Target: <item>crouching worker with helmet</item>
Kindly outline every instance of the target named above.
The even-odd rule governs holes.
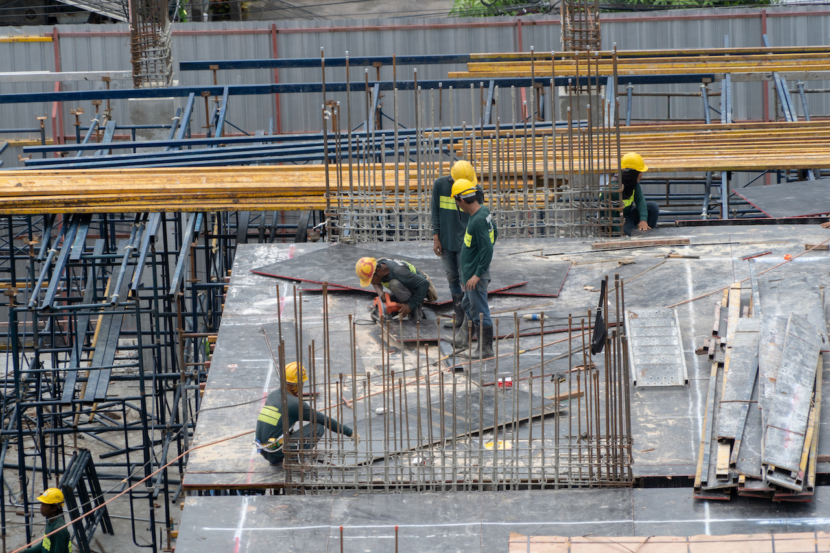
[[[489,210],[483,206],[483,189],[466,179],[460,179],[453,182],[452,195],[460,209],[469,215],[469,219],[463,241],[461,255],[461,267],[462,279],[466,288],[462,304],[467,318],[457,334],[454,345],[462,350],[463,356],[469,348],[469,336],[471,328],[474,336],[479,337],[478,345],[470,355],[474,358],[489,358],[494,356],[492,343],[493,339],[493,325],[490,315],[488,301],[488,287],[491,279],[489,271],[494,245],[498,235]]]
[[[327,429],[351,438],[354,432],[349,426],[343,425],[322,413],[312,410],[309,405],[298,399],[300,377],[304,383],[309,380],[304,368],[293,362],[286,366],[285,373],[287,405],[283,406],[281,390],[272,391],[267,397],[266,401],[257,419],[255,444],[263,457],[273,465],[280,464],[284,458],[283,446],[284,440],[283,430],[284,424],[283,417],[288,417],[289,438],[299,438],[299,420],[305,421],[309,424],[302,424],[303,449],[312,449]]]
[[[359,259],[356,264],[355,269],[362,287],[373,286],[381,301],[385,304],[387,292],[383,288],[389,289],[389,301],[397,311],[395,317],[400,316],[403,320],[407,320],[411,314],[417,320],[423,318],[422,305],[425,300],[435,302],[438,298],[438,294],[428,275],[418,269],[410,263],[402,260],[393,259],[365,257]]]
[[[57,529],[66,525],[63,515],[64,496],[61,490],[57,488],[49,488],[37,499],[40,503],[40,513],[46,518],[46,525],[43,540],[31,547],[26,549],[21,553],[71,553],[72,547],[68,529],[64,528],[53,534]]]
[[[636,153],[627,153],[621,160],[621,181],[623,186],[621,200],[618,192],[612,192],[608,195],[612,201],[622,201],[624,222],[623,233],[629,237],[635,228],[644,232],[656,228],[659,214],[659,207],[657,203],[646,201],[639,183],[643,173],[647,172],[648,168],[640,155]],[[611,189],[617,189],[620,182],[615,174],[611,181]],[[603,194],[599,199],[603,200]],[[620,230],[616,226],[615,231]]]

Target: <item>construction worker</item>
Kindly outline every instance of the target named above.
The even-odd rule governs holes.
[[[460,327],[464,320],[464,311],[462,307],[463,292],[460,274],[460,257],[463,238],[469,216],[457,206],[451,193],[454,180],[466,179],[476,185],[477,180],[475,171],[471,163],[465,160],[459,160],[453,165],[450,176],[440,177],[434,181],[431,204],[431,214],[433,234],[433,249],[435,254],[441,258],[451,293],[455,315],[455,326]],[[454,322],[450,321],[443,326],[451,329]]]
[[[621,162],[623,190],[621,200],[619,193],[613,192],[609,194],[611,201],[622,201],[624,221],[623,232],[628,237],[635,228],[641,231],[647,231],[656,228],[659,214],[659,207],[656,202],[646,202],[639,182],[642,176],[648,169],[642,157],[636,153],[628,153],[623,156]],[[619,182],[617,174],[610,181],[611,188],[616,188]]]
[[[67,528],[62,529],[54,534],[50,535],[54,531],[66,525],[63,515],[64,496],[61,490],[57,488],[49,488],[40,496],[36,498],[40,503],[40,512],[47,521],[43,539],[35,545],[26,549],[21,553],[71,553],[72,549],[70,534]]]
[[[422,304],[425,299],[429,301],[436,301],[438,297],[436,289],[427,275],[408,262],[400,260],[383,258],[379,260],[369,257],[364,257],[357,261],[355,269],[362,287],[366,287],[372,284],[378,295],[383,299],[384,287],[388,288],[392,301],[401,304],[398,314],[406,320],[413,312],[419,318],[423,318]]]
[[[326,429],[352,437],[354,433],[349,426],[343,425],[320,412],[313,411],[307,403],[299,401],[299,377],[304,382],[308,381],[306,370],[295,361],[285,366],[285,373],[287,405],[283,409],[281,389],[275,390],[268,395],[257,419],[255,444],[261,455],[273,465],[279,465],[284,460],[283,445],[283,415],[288,417],[289,436],[298,438],[295,433],[299,431],[299,421],[303,420],[310,424],[303,424],[302,437],[306,439],[303,445],[304,449],[314,448],[318,439],[323,436]]]
[[[470,328],[476,337],[480,337],[477,348],[470,354],[474,358],[482,357],[486,358],[493,357],[493,328],[488,305],[488,286],[491,280],[489,270],[493,254],[493,247],[498,235],[489,210],[483,206],[483,189],[465,178],[454,181],[451,193],[458,206],[470,216],[463,240],[461,256],[461,271],[466,290],[462,304],[467,317],[456,338],[455,345],[465,353],[469,347],[469,336]],[[483,317],[480,323],[480,313]]]

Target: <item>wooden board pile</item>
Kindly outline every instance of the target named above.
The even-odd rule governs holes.
[[[711,54],[697,50],[639,51],[618,51],[616,67],[618,75],[732,74],[767,74],[773,72],[824,72],[830,70],[830,51],[826,47],[807,52],[781,48],[733,49],[719,49]],[[473,54],[466,71],[449,72],[449,78],[537,77],[541,79],[550,77],[599,75],[604,76],[613,75],[614,63],[614,53],[609,51],[586,53],[555,52],[553,60],[550,52],[529,53],[507,54]],[[492,61],[492,57],[499,57],[500,61]]]
[[[806,277],[791,277],[774,280],[757,277],[751,262],[751,293],[743,307],[741,283],[733,283],[716,305],[712,335],[697,352],[711,359],[710,379],[694,489],[695,499],[729,499],[734,488],[738,495],[769,498],[775,501],[811,501],[814,490],[821,405],[822,370],[827,343],[823,296],[817,284]]]

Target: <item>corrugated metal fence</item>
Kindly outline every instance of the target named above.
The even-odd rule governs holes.
[[[343,56],[347,50],[351,56],[488,52],[526,50],[548,51],[560,45],[558,17],[469,19],[306,21],[186,23],[174,27],[174,57],[176,68],[179,61],[260,58],[290,58],[319,57],[321,46],[329,57]],[[638,49],[721,47],[728,33],[731,46],[759,46],[765,18],[767,31],[774,46],[830,44],[830,11],[824,6],[768,7],[768,9],[715,9],[662,12],[647,14],[604,14],[602,18],[603,48]],[[15,36],[57,36],[57,42],[0,42],[0,71],[55,71],[57,51],[61,71],[130,70],[128,36],[126,25],[73,26],[4,28],[0,33]],[[280,132],[319,130],[321,94],[289,94],[280,96]],[[262,95],[232,98],[227,120],[246,131],[265,129],[277,113],[275,97]],[[47,133],[51,138],[53,105],[23,104],[0,106],[0,128],[29,128],[37,126],[36,116],[48,116]],[[737,83],[734,92],[734,119],[763,119],[761,83]],[[219,84],[274,83],[274,70],[225,70],[218,73]],[[632,104],[635,119],[665,118],[667,113],[666,98],[638,97]],[[672,98],[671,118],[702,118],[700,98]],[[320,71],[315,69],[279,70],[278,80],[283,83],[320,82]],[[454,93],[454,123],[479,119],[471,111],[469,90]],[[0,83],[0,93],[23,93],[55,90],[52,83]],[[213,83],[210,71],[177,73],[175,79],[182,85]],[[458,65],[418,67],[418,79],[441,79]],[[413,92],[399,94],[400,119],[406,125],[410,124]],[[810,113],[830,113],[827,95],[810,94]],[[121,124],[129,123],[129,101],[112,101],[114,119]],[[502,122],[511,123],[510,91],[502,91],[499,111]],[[74,135],[72,105],[62,104],[64,135]],[[648,86],[648,91],[698,92],[695,85]],[[366,116],[362,95],[352,97],[353,121],[359,122]],[[105,88],[102,82],[63,82],[62,90]],[[19,148],[10,148],[3,156],[7,167],[17,167]],[[194,133],[203,133],[204,109],[200,104],[192,129]],[[346,80],[344,68],[328,69],[327,82]],[[397,79],[410,81],[414,67],[398,67]],[[85,112],[81,124],[87,124],[94,109],[90,102],[81,102]],[[386,93],[384,111],[392,117],[392,94]],[[351,79],[364,81],[364,68],[352,69]],[[380,68],[380,79],[391,80],[391,67]],[[130,87],[132,81],[113,81],[111,87]],[[812,88],[826,88],[826,83],[813,82]],[[370,69],[370,80],[376,77],[375,69]],[[345,104],[344,95],[333,95]]]

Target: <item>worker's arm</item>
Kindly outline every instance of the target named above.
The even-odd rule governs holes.
[[[493,253],[493,244],[490,238],[489,226],[485,220],[481,220],[474,230],[473,241],[477,244],[478,250],[478,258],[474,275],[481,278],[489,269]],[[492,215],[487,216],[492,218]]]
[[[373,284],[373,287],[378,296],[382,297],[384,291],[382,285],[378,284]]]
[[[27,548],[20,553],[41,553],[42,551],[42,540],[40,540],[40,541],[31,547]]]
[[[442,256],[442,247],[440,241],[440,188],[438,178],[434,183],[432,192],[431,205],[431,218],[433,233],[433,248],[435,255]]]
[[[635,203],[638,210],[641,222],[648,220],[648,215],[647,206],[640,184],[638,183],[635,189]]]
[[[322,424],[326,429],[330,429],[332,432],[341,433],[348,437],[352,437],[353,431],[349,426],[341,424],[333,418],[327,417],[324,413],[312,411],[308,405],[304,403],[303,414],[303,420],[310,422],[314,421],[318,424]]]
[[[439,178],[434,183],[432,191],[431,204],[431,219],[433,234],[437,236],[440,232],[440,193]]]
[[[68,530],[65,529],[50,536],[51,544],[50,553],[69,553],[70,549],[69,550],[70,536]],[[61,527],[66,523],[61,520]]]

